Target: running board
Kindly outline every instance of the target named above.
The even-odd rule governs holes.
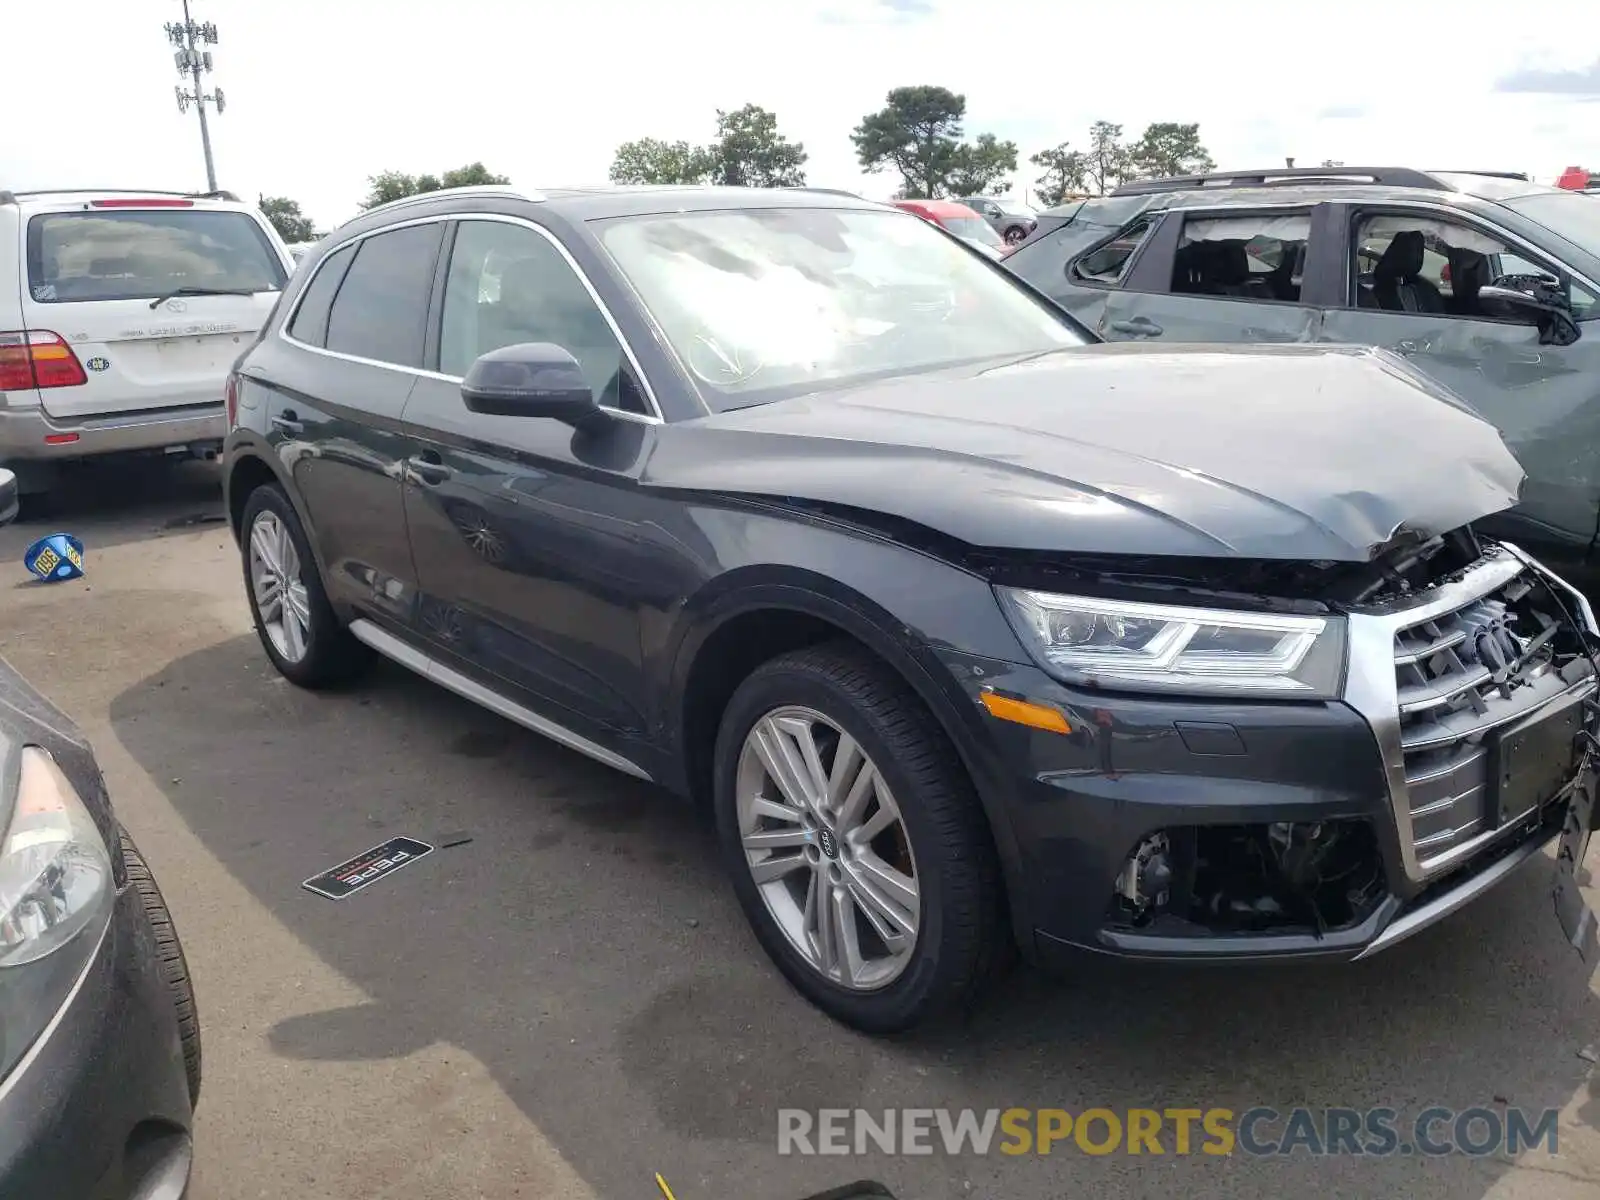
[[[569,730],[510,700],[403,641],[363,617],[349,624],[349,632],[377,652],[439,685],[503,717],[610,767],[648,782],[654,782],[650,774],[633,762]]]

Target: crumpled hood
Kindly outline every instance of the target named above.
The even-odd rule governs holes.
[[[1051,552],[1364,561],[1403,528],[1431,536],[1515,505],[1524,474],[1493,427],[1388,352],[1342,347],[1142,346],[1123,342],[1064,351],[1005,366],[951,371],[778,401],[667,427],[644,473],[644,484],[824,504],[912,521],[975,546]]]

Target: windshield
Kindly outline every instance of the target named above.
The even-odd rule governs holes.
[[[1600,260],[1600,198],[1579,193],[1557,193],[1530,194],[1508,202],[1507,206],[1564,238],[1596,258]]]
[[[27,261],[30,296],[38,303],[147,299],[174,293],[186,288],[247,292],[281,290],[286,271],[259,224],[245,212],[177,209],[126,209],[111,211],[79,211],[43,214],[33,217],[28,224]]]
[[[941,219],[940,223],[951,233],[966,239],[992,245],[1004,245],[1003,241],[988,222],[978,217],[951,217]]]
[[[654,215],[607,221],[601,239],[715,409],[741,407],[836,384],[979,361],[1031,355],[1085,342],[1068,320],[1018,286],[1000,269],[909,214],[813,208],[776,208]]]

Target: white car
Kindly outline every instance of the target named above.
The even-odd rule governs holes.
[[[282,241],[260,212],[228,193],[189,194],[134,191],[0,191],[0,463],[17,473],[23,494],[49,491],[61,462],[115,454],[152,453],[183,457],[215,458],[225,433],[224,388],[230,366],[254,340],[294,266]]]

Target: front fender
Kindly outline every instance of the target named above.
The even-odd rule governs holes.
[[[647,669],[659,672],[660,694],[670,699],[661,719],[680,755],[686,743],[688,685],[697,660],[711,638],[731,620],[755,611],[785,611],[823,620],[868,648],[890,666],[925,703],[954,746],[982,802],[1002,866],[1018,937],[1031,935],[1031,918],[1023,910],[1022,861],[1006,798],[1006,788],[984,747],[983,715],[942,658],[965,656],[1021,662],[1028,659],[1000,610],[987,580],[937,558],[885,540],[821,522],[730,510],[704,510],[695,519],[717,545],[751,547],[744,561],[729,562],[687,599],[654,649],[646,645]]]

